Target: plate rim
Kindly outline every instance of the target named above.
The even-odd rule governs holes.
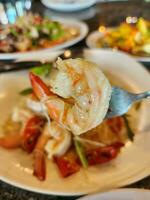
[[[94,193],[96,192],[100,192],[100,194],[103,190],[102,191],[98,190],[92,192],[86,193],[88,192],[74,192],[76,193],[70,192],[72,193],[66,192],[58,192],[47,190],[41,189],[43,190],[39,190],[39,188],[33,187],[28,186],[24,184],[21,184],[15,181],[10,181],[8,178],[0,177],[0,180],[12,186],[14,186],[21,189],[32,192],[38,193],[40,194],[53,195],[68,196],[75,196],[86,195],[90,194],[89,195],[94,192]],[[144,178],[148,177],[150,174],[150,170],[147,170],[147,174],[143,173],[146,175],[141,175],[135,179],[136,178],[130,179],[131,180],[127,182],[129,183],[124,183],[119,186],[117,186],[117,185],[111,188],[112,189],[124,187],[127,185],[129,185],[133,183],[137,182]]]
[[[87,195],[83,197],[76,199],[79,200],[88,200],[89,197],[95,197],[93,198],[97,197],[95,198],[99,197],[98,198],[100,197],[101,199],[101,195],[103,197],[102,195],[106,195],[110,193],[115,193],[122,192],[120,193],[124,192],[128,193],[129,192],[133,192],[142,193],[140,192],[144,193],[142,192],[147,193],[149,193],[149,197],[150,195],[150,190],[149,189],[137,188],[118,188],[120,189],[115,189],[107,191],[100,193],[94,193],[90,195]]]

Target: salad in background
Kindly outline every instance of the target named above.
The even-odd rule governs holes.
[[[125,23],[125,22],[120,24],[120,26],[111,29],[107,29],[103,32],[104,34],[103,36],[98,38],[96,45],[97,47],[104,48],[115,48],[129,53],[135,55],[142,55],[149,56],[150,54],[150,21],[146,20],[142,18],[139,18],[137,22],[133,24]]]
[[[0,28],[0,52],[4,53],[15,52],[23,52],[27,51],[40,49],[45,48],[47,48],[63,43],[76,37],[80,34],[80,31],[76,28],[68,26],[57,21],[49,20],[51,19],[41,17],[40,15],[30,13],[22,17],[19,17],[15,23],[16,24],[9,24]]]

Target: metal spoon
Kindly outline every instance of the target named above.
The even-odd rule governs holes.
[[[118,116],[120,116],[124,114],[130,109],[134,102],[139,101],[145,98],[150,98],[150,91],[148,91],[141,93],[137,94],[131,93],[127,91],[117,87],[112,87],[112,91],[111,98],[109,106],[109,109],[106,115],[105,119],[112,118]]]

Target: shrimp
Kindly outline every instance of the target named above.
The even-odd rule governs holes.
[[[30,72],[30,78],[32,87],[34,92],[37,97],[47,108],[50,118],[57,122],[75,135],[79,135],[95,127],[100,124],[103,120],[107,112],[109,106],[109,102],[111,94],[111,87],[107,79],[96,64],[82,59],[68,59],[63,61],[59,58],[56,63],[57,71],[51,74],[50,81],[50,88],[37,76]]]
[[[6,132],[5,136],[1,137],[0,140],[0,147],[2,147],[8,149],[13,149],[21,147],[23,149],[27,152],[30,153],[32,152],[34,148],[38,138],[40,135],[42,131],[42,128],[45,123],[45,119],[44,118],[37,115],[33,115],[35,116],[31,116],[26,122],[22,124],[22,126],[21,130],[18,130],[18,132],[14,132],[10,134],[7,134]]]
[[[42,181],[45,180],[46,174],[46,166],[45,151],[48,155],[48,158],[52,159],[54,155],[55,156],[59,156],[64,155],[71,145],[71,133],[70,133],[66,130],[62,128],[59,124],[55,122],[51,122],[51,124],[49,124],[47,123],[44,128],[43,132],[39,138],[35,147],[34,152],[34,170],[33,174],[40,180]]]
[[[0,147],[2,147],[6,149],[15,149],[21,147],[21,135],[17,133],[13,133],[15,134],[7,135],[5,137],[1,137],[0,140]]]
[[[37,142],[33,153],[34,153],[34,168],[33,175],[37,177],[38,179],[42,181],[45,180],[46,176],[46,166],[45,151],[44,149],[46,144],[48,141],[50,137],[49,133],[47,129],[47,126],[45,126],[44,129]]]
[[[61,156],[65,154],[71,145],[71,133],[62,127],[56,122],[52,121],[54,122],[51,122],[49,129],[51,130],[49,132],[52,138],[48,141],[45,147],[45,149],[48,155],[48,158],[51,159],[54,157],[52,156]]]

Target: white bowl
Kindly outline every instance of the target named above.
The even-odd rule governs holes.
[[[57,10],[58,11],[69,12],[82,10],[90,7],[96,3],[96,0],[74,0],[74,3],[73,1],[69,3],[69,1],[64,2],[66,1],[64,0],[64,1],[48,0],[41,0],[42,3],[47,7],[51,9]]]

